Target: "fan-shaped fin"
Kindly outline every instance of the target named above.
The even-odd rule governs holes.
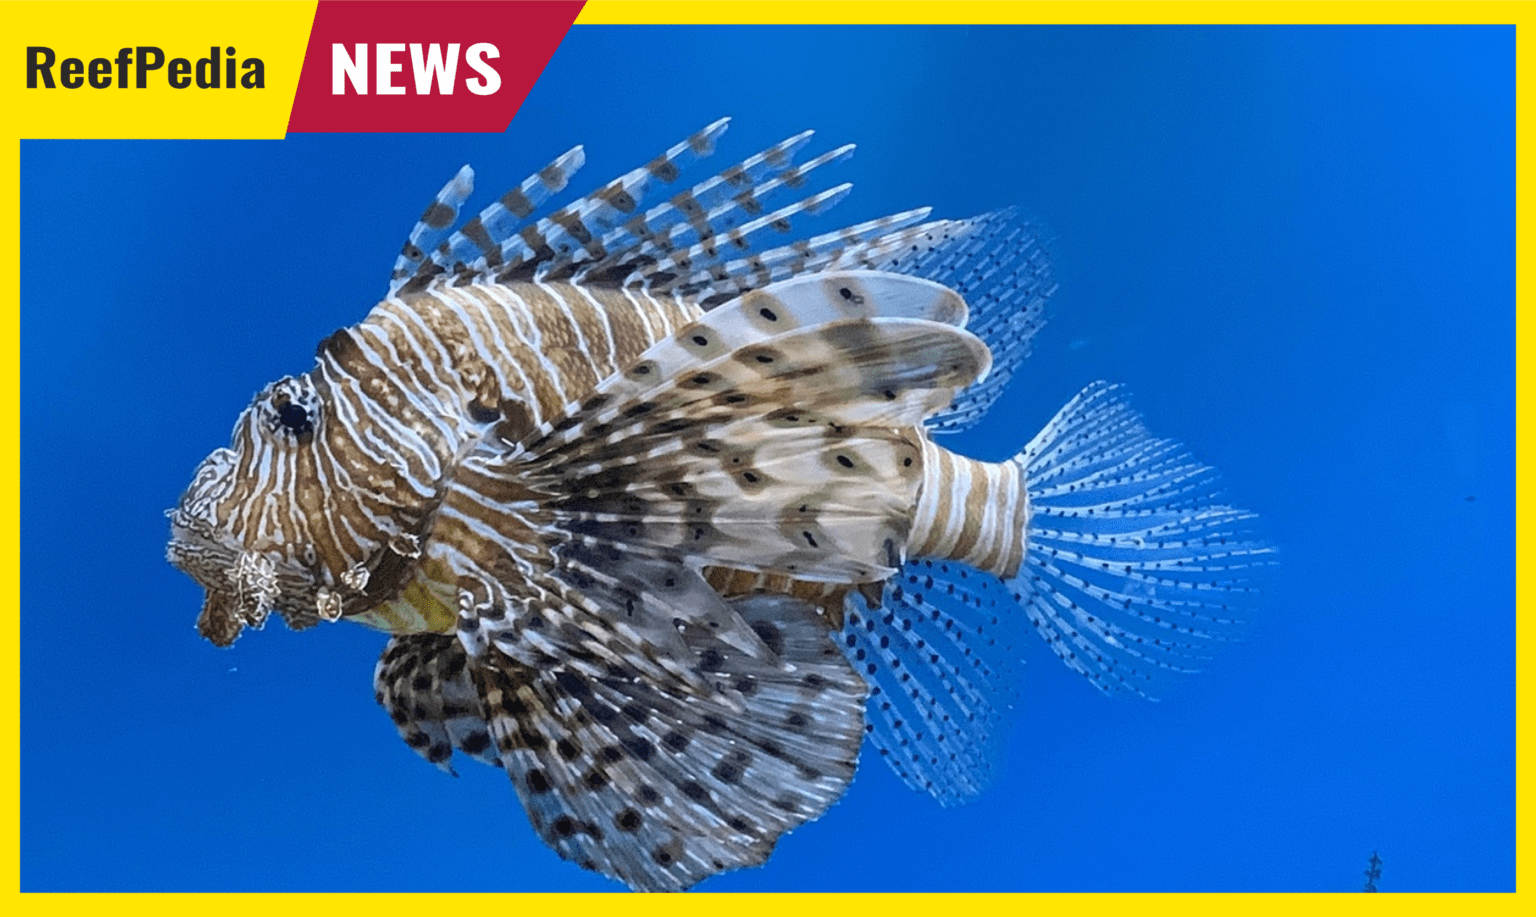
[[[956,562],[913,558],[886,584],[880,605],[873,608],[851,598],[839,641],[845,655],[871,686],[867,716],[870,741],[894,772],[913,788],[934,795],[944,806],[965,802],[989,786],[1009,728],[1017,666],[1015,641],[1021,614],[1006,588],[996,577]]]
[[[783,662],[753,659],[716,640],[707,628],[682,627],[694,667],[716,687],[713,696],[677,695],[619,664],[597,675],[557,663],[532,669],[495,654],[473,668],[500,757],[537,832],[563,857],[641,890],[682,890],[717,872],[762,863],[781,834],[818,816],[847,789],[862,736],[863,684],[827,640],[825,622],[808,606],[782,596],[738,599],[733,606]]]
[[[1254,533],[1254,514],[1219,503],[1215,472],[1173,441],[1155,439],[1109,383],[1094,383],[1069,402],[1014,460],[1024,468],[1030,511],[1024,564],[1008,584],[1033,624],[1062,661],[1106,691],[1124,690],[1150,698],[1168,677],[1199,670],[1217,646],[1237,637],[1260,596],[1256,582],[1274,551]]]
[[[476,654],[496,647],[526,665],[560,653],[607,661],[640,655],[649,662],[648,676],[696,690],[677,641],[677,626],[707,626],[736,650],[764,659],[764,651],[700,578],[703,568],[723,566],[840,583],[874,582],[889,576],[900,563],[921,473],[920,448],[912,428],[928,410],[985,369],[986,350],[962,329],[921,318],[851,318],[798,327],[798,317],[899,312],[958,319],[961,306],[952,294],[923,281],[886,275],[850,276],[784,287],[786,298],[755,298],[758,310],[724,309],[659,344],[566,415],[509,443],[493,435],[462,462],[438,515],[440,541],[475,546],[480,555],[456,564],[471,589],[484,589],[460,605],[460,634]],[[461,539],[444,526],[471,528]]]
[[[664,408],[715,400],[734,406],[731,415],[755,413],[741,401],[725,399],[753,391],[775,396],[784,407],[828,403],[839,405],[836,416],[851,423],[859,419],[857,402],[870,398],[888,405],[877,411],[881,422],[920,422],[910,409],[935,402],[935,397],[905,398],[904,394],[950,389],[968,384],[987,373],[991,355],[973,336],[952,328],[934,328],[931,323],[962,325],[966,312],[964,301],[938,284],[892,274],[846,271],[788,280],[745,295],[651,346],[634,365],[606,380],[581,402],[568,405],[565,416],[545,424],[537,441],[528,443],[530,451],[546,451],[589,438],[595,425],[611,427],[629,415],[649,424]]]
[[[527,436],[498,458],[491,443],[484,472],[544,493],[563,530],[610,541],[676,549],[694,566],[721,565],[790,573],[802,578],[856,581],[883,578],[899,560],[920,469],[916,440],[902,430],[948,400],[954,388],[984,371],[986,353],[976,340],[957,328],[922,319],[838,320],[773,336],[761,329],[778,319],[736,310],[725,312],[718,330],[706,320],[653,347],[634,367],[604,383],[588,401]],[[905,304],[946,309],[944,298],[927,295]],[[840,300],[852,279],[821,291]],[[905,280],[930,295],[932,286]],[[754,318],[758,330],[736,320]]]

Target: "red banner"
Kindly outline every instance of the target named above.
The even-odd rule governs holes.
[[[504,132],[583,6],[585,0],[319,0],[287,129],[293,132]]]

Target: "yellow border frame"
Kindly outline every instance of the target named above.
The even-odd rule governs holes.
[[[10,281],[3,292],[3,361],[10,367],[0,384],[0,410],[15,419],[19,412],[19,139],[31,137],[283,137],[315,3],[311,0],[285,0],[202,3],[0,0],[0,21],[6,21],[5,60],[21,59],[24,46],[55,34],[61,46],[95,54],[129,43],[153,43],[182,54],[195,50],[211,24],[236,24],[248,51],[267,61],[267,92],[207,99],[146,89],[125,95],[81,94],[60,105],[55,95],[47,108],[26,91],[18,68],[5,68],[0,79],[0,110],[13,134],[0,150],[0,169],[8,176],[1,193],[0,248]],[[1362,2],[1183,0],[1041,0],[1037,2],[970,2],[922,0],[590,0],[576,24],[763,23],[1079,23],[1085,24],[1284,23],[1499,23],[1517,26],[1517,151],[1525,150],[1530,127],[1531,29],[1536,23],[1536,3],[1525,0],[1456,3],[1385,0]],[[898,895],[798,896],[792,906],[879,912],[951,907],[1000,914],[1016,909],[1077,915],[1082,909],[1125,908],[1220,914],[1258,909],[1288,911],[1299,906],[1337,911],[1383,908],[1406,913],[1517,911],[1529,894],[1395,896],[1313,895],[1304,903],[1282,895],[1046,895],[904,896]],[[6,813],[10,822],[8,913],[25,914],[96,908],[169,914],[202,912],[209,904],[201,895],[22,895],[19,891],[19,627],[13,612],[0,630],[0,664],[9,670],[10,703],[0,704],[5,749]],[[15,422],[0,427],[0,502],[5,511],[0,577],[11,610],[19,606],[19,428]],[[277,906],[386,915],[415,913],[425,906],[465,908],[509,906],[500,896],[457,896],[448,902],[387,895],[294,895]],[[1530,681],[1521,665],[1517,685],[1517,889],[1530,889],[1529,802],[1520,749],[1527,747]],[[1517,166],[1517,302],[1529,301],[1531,171],[1522,155]],[[628,897],[621,906],[639,913],[702,914],[721,905],[710,896]],[[1530,553],[1524,531],[1527,475],[1517,453],[1517,562],[1522,573]],[[216,904],[221,912],[254,912],[277,904],[266,895],[226,895]],[[511,907],[570,908],[567,895],[523,895]],[[1525,425],[1527,373],[1517,372],[1517,440]],[[730,907],[779,908],[790,902],[749,895]],[[1517,628],[1517,661],[1530,658],[1531,627]],[[1530,329],[1517,310],[1517,354]],[[1524,576],[1517,576],[1517,609],[1525,608]]]

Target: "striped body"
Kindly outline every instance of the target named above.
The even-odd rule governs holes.
[[[424,417],[460,417],[498,405],[502,421],[534,428],[589,396],[599,381],[636,361],[644,350],[703,314],[685,301],[633,291],[596,290],[567,284],[523,283],[511,287],[471,286],[450,288],[381,303],[361,325],[345,334],[354,345],[321,358],[334,375],[331,393],[368,390],[360,380],[396,375],[398,393],[381,405],[381,427],[397,419],[407,391],[414,393]],[[905,548],[906,554],[958,560],[1004,576],[1015,572],[1021,552],[1023,498],[1016,465],[978,462],[950,453],[916,427],[907,433],[922,444],[922,498],[913,509],[914,526]],[[483,542],[486,520],[466,511],[439,514],[418,573],[376,607],[349,615],[350,619],[393,633],[453,633],[453,586],[476,562],[456,545]],[[786,589],[803,597],[842,595],[836,588],[759,574],[733,589],[730,568],[713,568],[710,578],[726,596]],[[433,437],[389,431],[397,444],[443,443],[433,456],[391,455],[391,465],[416,470],[442,467],[464,448],[462,430],[456,437],[443,425]],[[430,492],[432,479],[413,480],[414,491]],[[538,540],[537,524],[526,521],[525,538]],[[481,494],[493,486],[482,481],[467,488]],[[433,369],[446,364],[458,368],[452,377]],[[366,425],[348,426],[348,434],[364,433]],[[351,411],[360,417],[368,412],[361,403]],[[483,431],[471,428],[467,436],[477,439]]]
[[[914,512],[913,528],[907,544],[907,555],[958,561],[1006,579],[1016,574],[1025,552],[1028,517],[1028,499],[1020,466],[1016,462],[988,463],[961,456],[925,439],[923,454],[924,474],[922,496]]]
[[[529,282],[510,286],[469,286],[440,289],[384,301],[347,337],[356,344],[345,351],[345,362],[359,374],[393,374],[408,381],[400,387],[428,403],[424,413],[446,418],[478,416],[504,425],[537,426],[558,415],[566,404],[586,397],[601,379],[634,362],[644,349],[700,315],[699,310],[684,301],[637,292]],[[456,623],[456,584],[460,573],[474,564],[456,544],[475,544],[485,523],[469,509],[437,516],[425,558],[414,576],[380,604],[350,616],[354,620],[391,633],[453,633]],[[483,421],[442,439],[433,461],[406,461],[405,468],[449,464],[486,433]],[[420,490],[436,489],[429,479]]]

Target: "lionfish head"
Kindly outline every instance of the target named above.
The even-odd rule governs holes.
[[[361,489],[388,491],[389,472],[379,469],[339,469],[324,398],[308,375],[281,379],[258,394],[236,422],[230,447],[218,449],[202,461],[176,507],[166,512],[172,523],[167,559],[208,591],[197,624],[200,634],[218,646],[228,646],[248,626],[259,629],[274,610],[295,630],[373,607],[406,579],[416,554],[414,534],[384,531],[390,519],[376,521],[360,512]],[[342,457],[358,453],[341,449]]]

